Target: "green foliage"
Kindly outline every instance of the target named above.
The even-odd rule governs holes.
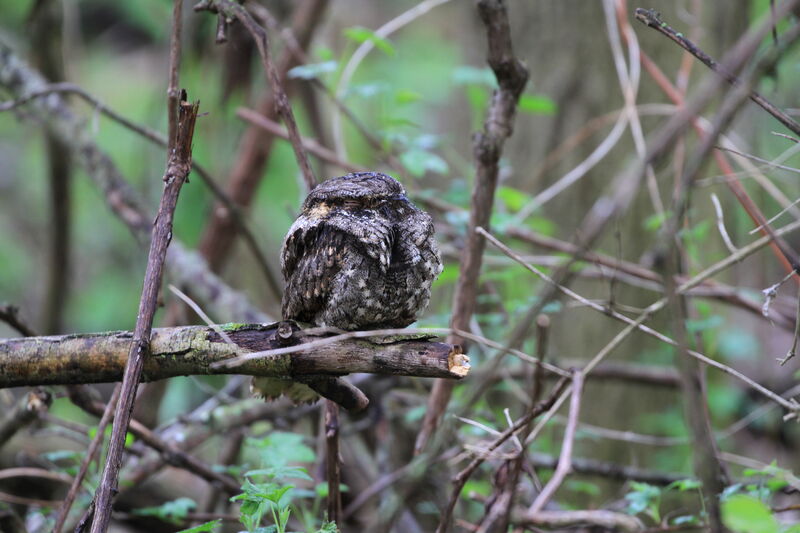
[[[660,511],[661,497],[662,492],[660,488],[646,483],[631,482],[632,491],[625,495],[625,499],[628,503],[626,510],[629,514],[637,515],[636,514],[643,513],[651,518],[655,523],[659,523],[661,519]]]
[[[323,74],[331,73],[336,71],[338,67],[338,62],[330,60],[318,63],[300,65],[289,70],[288,75],[290,78],[307,80],[319,78]]]
[[[133,514],[144,516],[150,516],[155,517],[165,522],[177,525],[184,522],[189,512],[196,508],[196,502],[189,498],[183,497],[172,501],[166,502],[159,506],[155,506],[137,509],[133,511]],[[200,531],[209,531],[207,529]]]
[[[556,113],[557,107],[554,101],[548,97],[541,95],[522,94],[518,104],[520,111],[527,113],[545,115],[552,115]]]
[[[222,520],[221,519],[217,519],[196,526],[191,528],[182,530],[177,533],[204,533],[211,532],[215,531],[217,527],[221,524]]]
[[[721,508],[723,521],[726,526],[736,533],[778,533],[780,529],[778,522],[772,514],[768,506],[758,499],[748,495],[738,494],[732,496],[724,501]]]
[[[346,37],[359,44],[369,41],[377,48],[389,56],[392,56],[396,54],[396,50],[390,41],[378,35],[371,30],[360,26],[357,26],[345,29],[343,33]]]

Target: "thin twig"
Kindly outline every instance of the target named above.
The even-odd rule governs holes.
[[[568,421],[565,429],[559,461],[553,475],[531,505],[528,510],[533,515],[542,510],[555,493],[571,470],[572,450],[579,416],[583,386],[583,373],[579,371],[573,373],[571,399]]]
[[[478,232],[482,233],[490,242],[508,256],[513,258],[528,270],[547,283],[555,286],[558,291],[573,299],[579,301],[585,305],[615,319],[628,324],[630,328],[637,329],[663,342],[673,346],[678,345],[674,340],[649,327],[642,325],[642,321],[657,309],[663,308],[667,300],[663,299],[648,307],[647,311],[642,316],[635,320],[612,310],[606,308],[581,296],[573,291],[561,285],[555,284],[554,280],[535,267],[525,262],[515,253],[482,228],[478,228]],[[792,413],[800,410],[800,405],[793,400],[786,400],[774,392],[764,387],[740,372],[732,368],[693,350],[687,350],[689,355],[702,362],[735,377],[763,395],[777,403]],[[693,281],[676,288],[680,294]]]
[[[328,520],[332,521],[341,527],[342,507],[340,484],[341,475],[339,453],[339,412],[338,405],[330,400],[325,400],[325,417],[326,466],[328,489],[327,505],[328,513]]]
[[[76,498],[87,475],[90,464],[94,461],[102,447],[106,428],[111,421],[116,406],[118,401],[121,389],[121,385],[117,384],[114,389],[110,398],[103,411],[97,426],[97,430],[88,447],[81,461],[78,472],[73,480],[68,492],[59,509],[57,519],[53,531],[55,533],[60,533],[64,526],[68,517],[70,509]],[[72,397],[78,391],[78,387],[71,387],[68,391]]]
[[[484,462],[491,452],[528,425],[534,419],[551,408],[553,404],[568,384],[569,380],[562,377],[553,388],[547,399],[536,405],[520,419],[504,431],[485,449],[483,454],[479,455],[472,460],[469,465],[458,473],[453,480],[454,485],[448,505],[440,520],[436,533],[444,533],[447,529],[458,499],[465,484],[478,467]]]
[[[725,245],[730,253],[735,253],[737,250],[730,237],[725,226],[723,210],[717,195],[712,193],[711,196],[712,203],[714,208],[717,222],[717,227]]]
[[[657,11],[638,8],[635,11],[635,16],[639,21],[665,35],[694,56],[709,68],[721,76],[732,85],[738,85],[742,83],[736,76],[733,71],[718,63],[681,33],[677,32],[666,23],[661,20],[660,15]],[[800,125],[780,109],[775,106],[756,91],[749,91],[749,98],[778,120],[791,131],[800,136]],[[786,15],[796,2],[790,0],[781,4],[777,16],[782,17]]]
[[[185,92],[180,103],[175,146],[168,154],[167,167],[164,176],[165,187],[154,226],[136,325],[123,379],[120,398],[115,411],[115,419],[103,473],[95,497],[95,514],[93,519],[91,533],[103,533],[107,530],[111,515],[113,494],[116,490],[126,434],[129,424],[136,392],[141,376],[144,360],[148,355],[151,330],[162,280],[163,269],[168,247],[172,236],[172,222],[180,190],[191,170],[192,141],[199,105],[185,102]]]
[[[453,298],[451,328],[458,330],[469,330],[476,303],[478,283],[485,243],[483,237],[476,232],[476,228],[489,225],[499,173],[499,163],[504,144],[512,133],[519,98],[528,80],[528,70],[514,54],[508,13],[503,0],[480,0],[477,5],[479,14],[487,32],[488,46],[488,60],[500,87],[494,91],[482,131],[473,137],[473,151],[476,167],[476,177],[472,196],[467,237],[460,260],[460,271]],[[445,381],[436,381],[430,395],[425,416],[415,444],[415,453],[420,454],[437,427],[450,400],[453,384]],[[448,340],[454,344],[463,344],[463,339],[452,335]]]
[[[272,59],[267,32],[253,18],[243,6],[229,0],[203,0],[194,7],[194,11],[209,10],[218,13],[223,16],[237,19],[244,26],[254,39],[260,54],[262,65],[275,98],[276,108],[288,130],[291,144],[307,190],[309,191],[315,187],[317,182],[308,160],[288,97],[283,87],[280,76]]]

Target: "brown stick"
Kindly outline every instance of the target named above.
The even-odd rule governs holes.
[[[494,92],[482,132],[474,134],[473,149],[477,170],[471,204],[470,217],[466,244],[460,260],[460,272],[453,299],[451,328],[468,331],[475,306],[479,276],[485,244],[484,238],[476,232],[476,228],[487,226],[491,215],[498,176],[500,158],[505,141],[512,134],[518,99],[528,80],[528,71],[514,54],[511,39],[511,32],[508,14],[503,0],[480,0],[477,5],[479,14],[486,28],[488,39],[488,60],[500,87]],[[452,382],[438,381],[434,386],[428,402],[426,414],[415,444],[415,454],[421,453],[437,426],[449,402],[453,386]],[[463,344],[464,340],[454,334],[447,341],[454,344]]]
[[[20,398],[16,405],[8,411],[0,422],[0,448],[20,430],[25,427],[38,418],[40,412],[46,411],[52,402],[52,397],[46,390],[37,388],[28,392],[24,397]]]
[[[695,57],[713,71],[721,76],[732,85],[738,85],[742,83],[736,75],[722,66],[681,33],[676,31],[660,19],[660,14],[652,9],[636,8],[635,13],[636,19],[669,38]],[[749,98],[778,120],[791,131],[800,136],[800,125],[782,110],[775,106],[755,90],[749,92]],[[782,4],[784,15],[788,10],[788,4]]]
[[[19,315],[19,308],[14,305],[8,304],[0,305],[0,320],[1,320],[7,323],[21,334],[25,336],[36,336],[35,332]]]
[[[281,80],[282,76],[278,72],[272,59],[267,31],[257,23],[246,9],[241,5],[228,0],[203,0],[194,7],[195,11],[206,10],[211,10],[229,18],[238,20],[247,30],[255,40],[270,87],[275,98],[275,105],[278,114],[282,119],[287,128],[292,146],[308,192],[316,186],[317,181],[311,168],[301,140],[292,108]]]
[[[367,171],[366,167],[361,167],[339,159],[335,152],[323,146],[313,139],[303,138],[301,140],[305,149],[322,160],[333,164],[348,172],[362,172]],[[289,132],[282,126],[256,111],[246,108],[238,108],[236,114],[241,118],[251,124],[268,132],[273,135],[286,140],[290,140]]]
[[[242,208],[248,207],[255,195],[255,191],[263,176],[274,138],[258,127],[250,127],[243,134],[233,167],[228,178],[227,191],[232,201]],[[224,206],[218,205],[214,210],[210,221],[204,229],[199,248],[214,272],[220,271],[224,263],[231,254],[229,252],[235,240],[236,228]],[[308,46],[314,31],[325,11],[328,0],[307,0],[296,7],[293,23],[293,31],[301,46]],[[276,111],[276,95],[270,93],[263,96],[258,106],[258,112],[274,120],[278,118]],[[281,80],[286,80],[286,74],[290,69],[298,64],[293,54],[288,50],[283,52],[277,67]]]
[[[461,379],[469,372],[468,358],[462,354],[459,346],[436,342],[414,336],[405,339],[394,336],[384,343],[380,339],[346,338],[327,343],[325,338],[293,328],[299,346],[292,347],[293,353],[283,353],[245,360],[235,366],[224,364],[252,353],[281,349],[285,345],[279,335],[280,326],[231,324],[220,326],[235,344],[229,345],[211,327],[197,326],[154,329],[149,337],[150,355],[144,363],[143,381],[151,381],[183,375],[237,374],[274,377],[302,378],[320,375],[335,376],[361,372],[422,377]],[[103,333],[0,340],[0,387],[46,384],[67,384],[112,382],[121,379],[129,354],[131,332]]]
[[[95,497],[95,514],[92,524],[91,533],[102,533],[107,530],[111,515],[112,499],[117,486],[119,470],[121,466],[125,437],[129,424],[137,387],[141,378],[143,366],[149,350],[151,330],[162,280],[163,269],[169,243],[172,237],[172,221],[180,190],[191,170],[191,158],[192,142],[199,103],[188,104],[183,93],[179,109],[175,145],[168,155],[167,167],[164,176],[165,188],[154,225],[138,315],[123,378],[121,394],[115,413],[115,419],[103,473]]]
[[[97,431],[89,445],[79,467],[79,471],[73,480],[68,492],[59,509],[57,519],[52,533],[60,533],[67,519],[72,505],[80,490],[87,473],[90,465],[97,455],[103,442],[106,428],[111,421],[114,410],[118,401],[121,387],[118,383],[114,389],[110,398],[102,413],[97,427]],[[77,393],[80,387],[70,387],[69,390],[70,395]]]
[[[551,408],[569,382],[568,378],[562,378],[553,388],[548,398],[535,406],[524,416],[498,436],[486,449],[484,453],[473,459],[470,464],[457,474],[453,480],[454,485],[448,505],[435,532],[444,533],[448,528],[453,512],[461,491],[471,475],[486,459],[491,452],[500,446],[511,437],[524,428],[534,419]]]
[[[339,456],[339,420],[338,405],[330,400],[325,402],[325,432],[326,450],[326,471],[328,487],[327,508],[328,516],[328,520],[334,522],[341,527],[342,505],[340,487],[341,474]]]

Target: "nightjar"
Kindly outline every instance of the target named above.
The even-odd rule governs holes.
[[[288,232],[281,251],[281,268],[287,284],[282,301],[283,318],[348,330],[395,328],[410,325],[429,302],[431,283],[443,271],[431,217],[410,202],[401,184],[388,175],[375,172],[362,172],[329,179],[314,188],[304,202],[301,213]]]

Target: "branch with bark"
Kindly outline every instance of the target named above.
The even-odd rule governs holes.
[[[284,322],[269,325],[253,324],[231,324],[219,326],[234,344],[228,344],[213,327],[197,326],[154,329],[150,339],[150,357],[144,362],[142,381],[152,381],[185,375],[240,374],[264,377],[301,378],[320,375],[337,376],[353,373],[365,373],[453,379],[462,379],[469,372],[469,360],[459,346],[432,341],[419,335],[366,338],[345,338],[306,349],[302,345],[326,338],[313,329],[303,330],[293,323]],[[121,378],[132,336],[132,332],[109,332],[103,333],[8,339],[0,340],[0,387],[111,382]],[[233,367],[222,364],[233,358],[253,353],[281,349],[287,345],[287,326],[297,344],[291,347],[291,352],[251,359]]]

